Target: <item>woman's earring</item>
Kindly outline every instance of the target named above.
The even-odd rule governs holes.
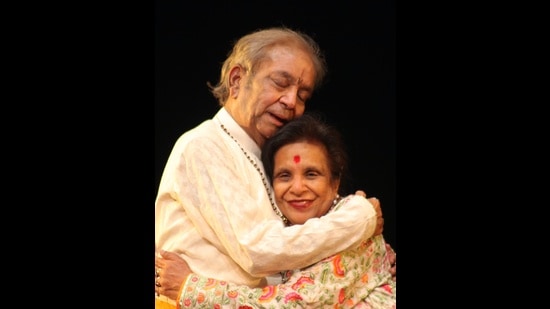
[[[338,202],[340,199],[340,197],[338,193],[333,201],[333,206],[335,206]]]

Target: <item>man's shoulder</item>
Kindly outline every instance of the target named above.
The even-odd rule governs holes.
[[[185,132],[178,138],[178,142],[187,142],[185,141],[208,139],[213,136],[216,136],[218,130],[215,125],[214,121],[211,119],[207,119],[193,128]]]
[[[222,131],[218,126],[212,119],[209,119],[204,121],[195,127],[183,133],[176,141],[175,148],[179,148],[183,151],[185,149],[190,150],[192,149],[202,151],[215,151],[215,149],[220,148],[223,143],[222,139],[220,136]]]

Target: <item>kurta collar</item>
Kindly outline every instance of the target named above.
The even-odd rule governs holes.
[[[261,158],[261,150],[259,146],[255,142],[233,118],[223,106],[216,114],[213,121],[218,122],[219,125],[223,124],[230,133],[247,152],[254,154],[257,158]]]

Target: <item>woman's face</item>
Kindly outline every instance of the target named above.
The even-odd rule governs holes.
[[[273,187],[277,204],[281,211],[289,220],[292,224],[302,224],[310,218],[322,216],[329,210],[338,192],[339,180],[332,180],[328,162],[328,156],[325,147],[319,143],[313,143],[305,141],[284,145],[275,153],[274,162]]]

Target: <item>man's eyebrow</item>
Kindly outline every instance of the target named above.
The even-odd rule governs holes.
[[[285,78],[291,82],[295,82],[297,80],[293,76],[286,71],[275,71],[274,74],[277,75],[279,76],[277,77],[281,77]]]
[[[302,80],[301,78],[296,79],[296,78],[286,71],[275,71],[274,74],[284,78],[288,80],[291,84],[297,84],[301,86],[304,89],[311,92],[312,91],[312,87],[306,86],[301,84]]]

